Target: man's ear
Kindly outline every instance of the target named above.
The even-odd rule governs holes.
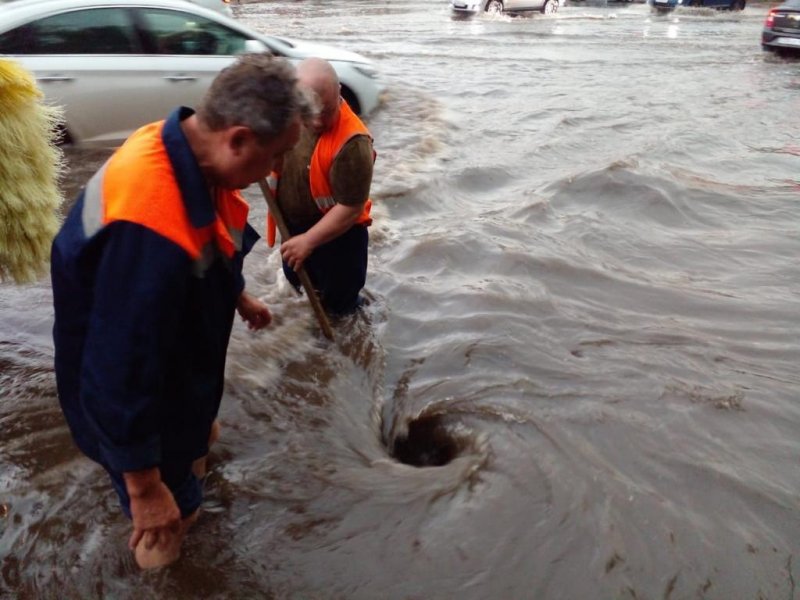
[[[226,139],[228,145],[231,151],[236,155],[240,154],[247,144],[252,136],[252,133],[249,128],[242,126],[236,126],[229,129]]]

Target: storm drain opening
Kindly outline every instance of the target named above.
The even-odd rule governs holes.
[[[409,423],[407,435],[396,437],[393,444],[392,451],[393,457],[404,464],[417,467],[425,467],[444,466],[457,457],[461,450],[462,444],[451,433],[443,423],[441,415],[433,415],[429,416],[423,416]]]

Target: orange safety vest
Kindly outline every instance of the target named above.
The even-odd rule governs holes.
[[[310,160],[309,169],[309,181],[311,194],[317,206],[323,214],[329,211],[336,203],[329,180],[329,174],[335,159],[340,151],[349,140],[358,135],[367,135],[372,139],[370,132],[343,98],[340,105],[339,118],[333,128],[320,136]],[[362,212],[354,224],[368,226],[372,224],[371,211],[372,201],[368,198]],[[267,226],[267,242],[270,247],[274,246],[276,235],[276,225],[272,216],[268,213]],[[279,173],[273,171],[267,179],[267,184],[274,197],[277,190]],[[373,162],[377,156],[373,149]]]
[[[218,190],[216,199],[216,217],[209,224],[199,227],[192,225],[166,149],[162,141],[163,121],[142,127],[118,150],[92,179],[86,187],[83,217],[87,237],[109,223],[121,220],[137,223],[146,227],[180,246],[194,260],[201,271],[213,260],[213,245],[229,259],[241,248],[249,207],[237,190]],[[130,182],[131,172],[137,175],[137,182]],[[132,166],[135,161],[143,163],[140,168]],[[149,173],[147,177],[140,177],[142,172]]]

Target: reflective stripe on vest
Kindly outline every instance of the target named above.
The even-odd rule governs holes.
[[[204,227],[195,227],[191,224],[181,191],[176,181],[171,164],[161,137],[163,121],[142,127],[102,166],[85,187],[82,220],[85,235],[90,238],[107,225],[117,221],[131,222],[144,226],[181,247],[195,262],[194,272],[200,277],[220,254],[230,260],[236,252],[242,249],[244,231],[247,221],[248,207],[238,191],[219,190],[215,199],[217,208],[215,221]]]
[[[82,211],[82,223],[85,237],[89,238],[96,234],[103,226],[103,205],[102,184],[108,164],[108,160],[92,177],[87,184],[84,193],[84,201]]]

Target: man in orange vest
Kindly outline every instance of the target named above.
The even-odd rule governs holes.
[[[331,313],[344,314],[354,311],[360,304],[359,293],[366,281],[371,201],[369,197],[375,154],[370,133],[340,95],[340,86],[336,72],[326,60],[311,58],[300,63],[297,70],[300,85],[312,91],[318,101],[319,113],[311,126],[303,129],[298,144],[284,158],[279,172],[273,172],[270,182],[292,237],[282,241],[280,249],[286,278],[299,290],[300,283],[295,271],[303,265],[319,294],[323,305]],[[268,234],[269,242],[274,241],[274,233]]]
[[[165,565],[177,559],[186,530],[195,518],[203,493],[194,467],[205,459],[223,391],[225,359],[235,310],[253,330],[267,326],[272,318],[266,305],[245,292],[242,262],[259,236],[247,223],[248,207],[238,190],[268,175],[276,159],[297,142],[303,118],[311,107],[297,86],[296,71],[289,62],[260,53],[243,56],[217,76],[196,111],[178,107],[166,120],[146,125],[134,133],[87,183],[51,246],[51,272],[55,311],[55,367],[60,404],[75,441],[82,452],[105,468],[134,527],[129,544],[141,569]]]

